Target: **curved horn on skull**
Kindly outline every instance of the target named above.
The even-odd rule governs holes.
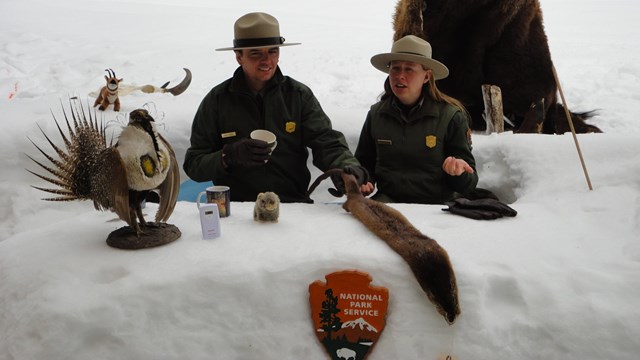
[[[188,87],[189,86],[192,79],[192,75],[189,69],[185,68],[183,68],[186,73],[185,77],[179,84],[172,88],[167,89],[166,87],[168,86],[169,82],[165,83],[161,88],[163,89],[163,92],[168,92],[175,96],[176,96],[184,92]]]

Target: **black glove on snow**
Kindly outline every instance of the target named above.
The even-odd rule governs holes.
[[[265,161],[269,159],[271,150],[267,142],[260,140],[245,138],[233,143],[224,145],[222,152],[223,154],[225,163],[229,166],[237,166],[244,167],[264,165]]]
[[[344,172],[348,174],[354,175],[359,186],[365,184],[369,181],[369,175],[367,171],[364,167],[357,165],[348,165],[343,168]],[[336,189],[330,187],[328,190],[330,194],[336,197],[342,197],[345,193],[345,185],[341,175],[335,174],[330,177]]]
[[[497,200],[489,198],[473,200],[465,199],[467,198],[459,198],[444,204],[450,207],[442,210],[451,212],[451,213],[478,220],[489,220],[499,218],[504,216],[513,217],[517,215],[517,211],[516,211],[507,205]]]

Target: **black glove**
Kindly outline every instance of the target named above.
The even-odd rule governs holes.
[[[497,200],[489,198],[473,200],[465,199],[467,198],[459,198],[444,204],[450,207],[442,210],[451,212],[451,213],[478,220],[489,220],[499,218],[504,216],[513,217],[517,215],[517,211],[516,211],[507,205]]]
[[[369,175],[367,171],[364,167],[357,165],[348,165],[343,168],[344,172],[348,174],[354,175],[359,186],[365,184],[369,181]],[[336,197],[342,197],[345,193],[345,185],[343,180],[340,174],[335,174],[330,177],[336,189],[330,187],[328,190],[330,194]]]
[[[224,145],[222,152],[223,154],[225,163],[229,166],[237,166],[244,167],[264,165],[265,161],[269,159],[271,150],[267,142],[260,140],[245,138],[233,143]]]

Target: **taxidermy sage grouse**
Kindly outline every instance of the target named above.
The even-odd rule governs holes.
[[[66,112],[63,110],[68,130],[67,137],[56,120],[56,124],[66,147],[66,151],[54,144],[41,128],[43,134],[60,159],[52,157],[31,141],[36,147],[54,166],[46,166],[29,156],[30,159],[54,176],[49,177],[27,170],[42,179],[60,187],[56,189],[51,189],[33,186],[37,189],[60,196],[42,199],[51,201],[92,200],[96,209],[113,211],[134,230],[139,237],[146,225],[141,208],[141,202],[151,190],[158,190],[160,195],[159,208],[155,217],[156,222],[165,222],[173,212],[179,190],[179,169],[173,149],[167,141],[157,132],[154,120],[145,109],[134,110],[129,115],[128,125],[123,128],[115,145],[107,144],[104,125],[98,123],[95,114],[92,120],[90,110],[88,120],[83,107],[71,106],[72,126]]]

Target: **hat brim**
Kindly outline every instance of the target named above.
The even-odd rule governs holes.
[[[391,61],[408,61],[420,64],[427,68],[432,70],[435,81],[445,78],[449,75],[449,70],[445,65],[438,61],[419,55],[404,53],[383,53],[375,55],[371,58],[371,64],[377,69],[387,74],[389,73],[389,65]]]
[[[232,47],[218,48],[214,50],[216,51],[226,51],[233,50],[254,49],[259,49],[266,48],[281,47],[297,45],[299,45],[302,43],[288,43],[284,44],[278,44],[272,45],[274,44],[268,45],[259,46],[239,47]]]

